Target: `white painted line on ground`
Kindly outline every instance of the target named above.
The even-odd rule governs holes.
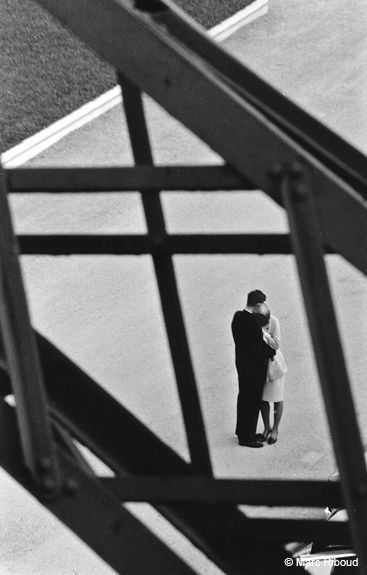
[[[24,140],[19,144],[8,150],[1,155],[1,161],[4,168],[14,168],[26,162],[59,141],[67,135],[83,126],[104,113],[121,102],[121,90],[118,85],[112,89],[59,120],[32,136]]]
[[[222,41],[227,38],[238,30],[243,26],[248,24],[257,18],[267,13],[268,7],[268,0],[256,0],[252,4],[239,11],[219,24],[210,29],[208,33],[218,41]]]
[[[18,167],[50,147],[72,132],[94,120],[115,106],[121,103],[122,99],[120,86],[116,86],[102,95],[32,136],[24,140],[19,144],[8,150],[1,155],[1,162],[3,167],[8,168]],[[242,27],[267,12],[268,6],[268,0],[256,0],[251,5],[246,7],[212,28],[207,33],[218,41],[222,41]]]

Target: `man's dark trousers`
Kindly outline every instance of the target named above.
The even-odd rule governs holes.
[[[275,353],[263,340],[262,328],[255,316],[246,310],[235,312],[232,324],[232,332],[235,344],[236,366],[238,375],[239,391],[237,402],[237,414],[236,433],[240,442],[249,443],[256,441],[256,430],[263,389],[267,372],[268,361]]]

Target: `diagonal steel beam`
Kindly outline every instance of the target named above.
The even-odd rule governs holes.
[[[304,146],[300,145],[253,103],[242,95],[233,78],[227,79],[212,61],[209,66],[204,54],[200,55],[187,44],[183,37],[179,41],[171,35],[164,24],[159,25],[154,19],[157,15],[134,8],[134,3],[124,0],[80,0],[76,3],[69,0],[37,0],[41,4],[133,83],[149,94],[169,112],[207,143],[230,164],[259,188],[271,195],[272,183],[268,173],[272,168],[301,159],[310,172],[325,242],[329,247],[342,255],[362,271],[366,273],[367,233],[367,212],[364,199],[345,181],[335,174]],[[161,12],[174,11],[171,3],[169,9],[162,1]]]
[[[367,200],[367,159],[365,155],[312,116],[260,77],[253,71],[245,66],[235,57],[211,40],[210,36],[204,35],[202,27],[192,20],[170,0],[164,0],[164,4],[171,8],[151,15],[153,21],[158,25],[163,25],[172,37],[189,47],[210,66],[228,80],[231,85],[239,94],[250,102],[270,120],[325,165],[339,177],[343,179],[361,195]]]
[[[78,441],[86,446],[118,475],[159,475],[163,477],[191,477],[198,474],[197,470],[161,441],[121,405],[86,374],[39,334],[37,339],[51,407],[58,420]],[[157,509],[174,525],[184,533],[190,540],[227,573],[235,575],[242,575],[244,564],[248,566],[252,574],[263,575],[264,569],[271,568],[273,573],[289,573],[282,562],[289,555],[279,543],[272,541],[236,545],[223,534],[223,524],[230,525],[235,530],[245,529],[248,519],[234,505],[226,504],[214,505],[200,504],[156,505]],[[263,557],[264,544],[267,550],[267,556]],[[258,562],[258,557],[262,557],[261,566]],[[221,544],[216,540],[221,537]]]
[[[86,473],[62,450],[58,450],[57,454],[65,481],[57,498],[40,498],[42,504],[72,530],[119,573],[130,573],[136,575],[171,573],[179,575],[195,575],[193,570],[140,522],[103,488],[95,478]],[[14,410],[1,401],[0,406],[0,465],[15,479],[33,495],[39,499],[39,492],[29,480],[28,474],[25,472],[16,425]]]

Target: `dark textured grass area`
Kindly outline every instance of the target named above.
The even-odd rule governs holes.
[[[208,28],[211,28],[236,12],[253,3],[254,0],[195,0],[176,0],[175,3],[204,26]]]
[[[0,142],[0,152],[4,151],[98,96],[117,84],[114,71],[52,19],[47,13],[31,0],[0,0],[0,123],[1,127]],[[251,4],[253,0],[225,0],[177,0],[177,4],[207,28],[211,27],[245,6]]]
[[[58,24],[36,4],[28,0],[7,0],[0,2],[1,42],[0,46],[1,74],[0,92],[1,104],[1,152],[74,110],[116,84],[114,72]]]

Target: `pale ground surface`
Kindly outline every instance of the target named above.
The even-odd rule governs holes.
[[[175,263],[215,472],[219,477],[327,478],[335,467],[293,258],[289,256],[178,256]],[[187,450],[150,257],[25,257],[23,261],[34,325],[186,458]],[[270,3],[270,13],[227,41],[227,47],[255,69],[351,140],[367,152],[361,102],[365,100],[366,72],[361,63],[367,45],[361,31],[367,8],[360,2],[279,0]],[[256,451],[238,447],[233,434],[236,386],[230,323],[234,311],[244,306],[245,292],[258,287],[267,292],[270,309],[281,321],[284,353],[289,365],[287,380],[284,418],[278,443]],[[112,571],[55,521],[47,516],[29,496],[20,494],[19,488],[1,473],[0,520],[4,527],[0,535],[0,575],[106,575]],[[145,224],[137,193],[123,197],[113,194],[105,197],[13,198],[18,232],[145,232]],[[203,194],[165,194],[164,207],[169,232],[287,231],[285,214],[259,191],[248,195],[239,193]],[[366,361],[361,349],[367,338],[365,278],[337,256],[327,258],[361,427],[366,441],[367,393],[364,380]],[[132,162],[121,110],[115,109],[72,135],[32,161],[31,165],[108,165]],[[149,120],[157,163],[187,163],[218,162],[218,158],[207,148],[165,116],[158,107],[148,102]],[[178,544],[186,560],[193,560],[199,573],[217,574],[216,568]],[[253,515],[272,515],[278,511],[260,508],[248,510]],[[299,515],[319,516],[318,510],[300,510]],[[161,536],[167,537],[164,522],[157,522]],[[363,15],[356,19],[351,9],[352,5]],[[144,506],[145,518],[152,516]]]

